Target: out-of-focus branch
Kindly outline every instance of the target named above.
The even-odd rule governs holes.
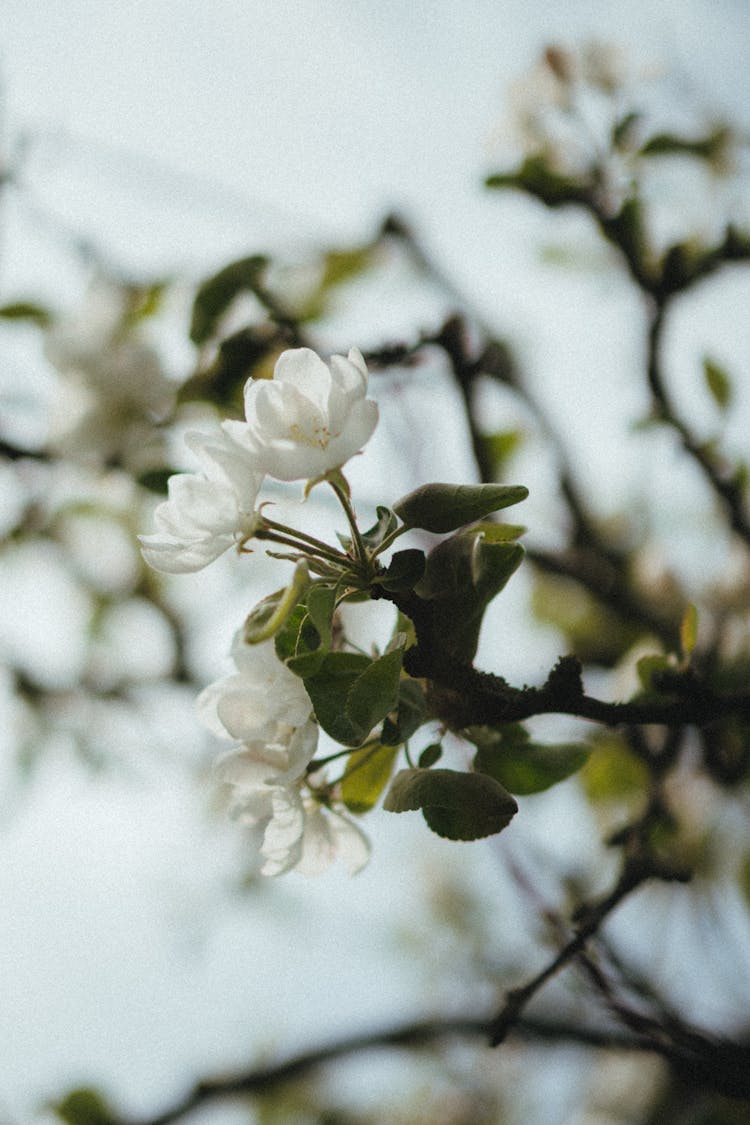
[[[710,487],[723,506],[730,526],[746,545],[750,546],[750,522],[746,511],[742,489],[735,474],[728,470],[728,466],[708,444],[697,437],[685,421],[679,415],[668,392],[663,375],[661,359],[661,347],[668,303],[666,298],[655,303],[651,317],[648,336],[648,380],[653,402],[653,410],[655,418],[671,427],[678,436],[684,450],[698,465]]]
[[[280,1062],[255,1067],[230,1076],[201,1080],[183,1097],[159,1114],[146,1118],[128,1118],[109,1111],[107,1125],[172,1125],[200,1108],[226,1099],[264,1095],[304,1078],[341,1059],[369,1051],[393,1048],[418,1049],[457,1039],[488,1039],[496,1021],[472,1016],[421,1021],[338,1040],[324,1046],[300,1053]],[[699,1067],[709,1088],[741,1098],[750,1095],[750,1048],[744,1045],[713,1040],[696,1032],[693,1058],[684,1057],[668,1043],[654,1040],[645,1035],[622,1033],[612,1029],[533,1017],[516,1018],[510,1031],[513,1037],[524,1041],[579,1044],[597,1049],[659,1054],[682,1073],[689,1073],[689,1066]]]

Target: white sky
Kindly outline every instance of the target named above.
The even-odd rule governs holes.
[[[479,188],[503,110],[503,90],[550,39],[574,42],[589,36],[619,40],[645,61],[655,58],[675,67],[687,94],[731,113],[745,114],[750,92],[750,21],[745,0],[689,0],[542,4],[521,0],[477,0],[468,3],[335,0],[260,3],[249,0],[101,2],[4,0],[0,22],[6,137],[23,127],[38,143],[29,173],[42,200],[126,265],[151,270],[184,267],[195,275],[239,252],[289,244],[296,236],[361,239],[393,205],[412,215],[430,246],[503,332],[511,330],[561,386],[591,365],[605,337],[632,363],[625,288],[595,280],[572,285],[564,309],[553,308],[557,281],[545,274],[529,289],[530,237],[544,237],[552,228],[523,201],[484,196]],[[385,860],[350,888],[339,875],[312,891],[296,883],[262,919],[262,900],[232,907],[215,891],[228,857],[205,858],[206,840],[195,840],[192,797],[162,788],[103,802],[98,783],[74,778],[39,793],[8,827],[0,869],[0,996],[0,1123],[25,1124],[38,1100],[76,1081],[102,1081],[143,1112],[200,1070],[242,1062],[255,1042],[291,1044],[353,1024],[370,1025],[412,1012],[425,993],[425,981],[401,980],[381,930],[357,959],[345,946],[378,917],[408,917],[414,891],[407,876],[394,888]],[[58,261],[44,239],[18,246],[13,222],[3,232],[0,291],[4,300],[34,286],[55,295]],[[409,844],[445,861],[449,850],[398,822],[394,844],[375,843],[393,858]],[[724,325],[747,358],[750,344],[745,328]],[[311,979],[306,958],[321,967]]]

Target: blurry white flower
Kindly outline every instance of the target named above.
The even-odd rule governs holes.
[[[126,287],[99,278],[92,287],[82,308],[78,313],[55,323],[48,332],[45,343],[46,356],[60,377],[57,398],[50,423],[48,443],[52,450],[69,457],[94,458],[101,461],[122,463],[132,471],[138,472],[160,463],[162,440],[154,424],[169,412],[175,388],[164,372],[157,353],[127,321],[130,296]]]
[[[341,466],[364,446],[374,431],[378,417],[377,404],[366,397],[368,374],[364,359],[357,349],[351,349],[347,357],[333,355],[329,366],[310,348],[286,350],[278,359],[272,380],[248,380],[245,389],[246,422],[224,422],[227,432],[256,452],[259,463],[267,474],[280,480],[313,479]]]
[[[309,877],[323,873],[337,857],[341,858],[350,874],[354,874],[366,864],[370,850],[367,838],[351,820],[341,813],[323,806],[313,796],[301,794],[301,783],[284,785],[267,782],[260,786],[237,786],[233,795],[233,807],[240,820],[259,829],[263,834],[260,850],[264,860],[260,873],[271,876],[283,874],[294,868]]]
[[[221,428],[211,433],[194,432],[186,435],[186,442],[197,455],[203,468],[203,474],[186,473],[173,475],[168,482],[168,499],[157,507],[154,516],[157,533],[140,537],[144,559],[155,569],[169,573],[185,573],[202,569],[229,548],[251,537],[256,525],[255,504],[263,476],[251,452],[240,446]]]
[[[231,651],[238,672],[211,684],[200,694],[197,703],[200,718],[212,733],[244,742],[263,740],[277,744],[284,741],[284,732],[288,731],[288,739],[295,729],[303,726],[310,719],[313,707],[302,680],[291,672],[277,656],[273,640],[251,646],[243,641],[243,630],[238,630]]]

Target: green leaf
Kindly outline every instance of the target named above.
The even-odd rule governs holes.
[[[526,532],[526,527],[522,525],[516,525],[492,522],[482,522],[464,530],[460,534],[472,536],[479,536],[485,543],[497,543],[510,542],[518,538]]]
[[[312,702],[317,720],[325,732],[342,745],[359,746],[370,732],[364,730],[347,715],[345,708],[346,697],[352,686],[372,662],[367,656],[353,653],[329,652],[324,657],[314,674],[303,677],[304,683]]]
[[[668,656],[663,654],[649,654],[641,657],[636,663],[636,671],[644,692],[651,694],[659,694],[659,690],[655,683],[655,677],[666,670],[675,667]]]
[[[514,172],[495,174],[486,178],[485,185],[492,189],[514,188],[535,196],[550,207],[556,207],[564,204],[585,201],[586,195],[585,186],[578,179],[564,177],[550,168],[543,156],[528,156]]]
[[[354,682],[348,692],[345,706],[346,714],[353,724],[363,732],[363,737],[370,733],[374,726],[382,720],[398,706],[400,677],[403,652],[399,649],[394,649],[371,663]]]
[[[19,320],[30,321],[43,328],[48,326],[53,320],[52,314],[47,308],[31,302],[19,301],[0,306],[0,318],[8,320]]]
[[[370,733],[374,726],[398,706],[402,652],[398,648],[373,661],[366,656],[353,653],[327,652],[314,674],[304,677],[305,686],[310,696],[317,719],[321,726],[330,736],[343,745],[360,746]]]
[[[733,391],[731,380],[725,368],[708,357],[703,358],[703,371],[707,387],[718,407],[722,410],[726,410],[731,402]]]
[[[518,544],[502,542],[496,543],[487,542],[480,530],[479,534],[460,533],[438,544],[428,557],[424,576],[415,589],[419,596],[435,602],[433,617],[442,645],[459,659],[471,661],[475,655],[484,612],[491,601],[504,587],[521,562],[524,554],[523,548]]]
[[[725,125],[719,125],[703,137],[686,137],[670,133],[655,134],[639,149],[642,156],[692,156],[709,162],[718,158],[726,149],[730,136],[730,130]]]
[[[586,796],[594,803],[611,802],[624,802],[630,805],[641,800],[650,786],[650,774],[645,764],[635,756],[623,737],[611,732],[604,732],[595,736],[590,742],[592,753],[581,771],[581,779]]]
[[[507,463],[520,446],[524,436],[522,430],[516,429],[515,430],[499,431],[495,433],[483,436],[481,440],[487,455],[493,464],[496,475],[501,475]]]
[[[442,756],[443,751],[441,743],[432,743],[423,749],[419,756],[418,762],[419,768],[427,769],[433,766]]]
[[[343,802],[351,812],[359,814],[369,811],[377,802],[391,777],[398,752],[398,746],[386,746],[375,742],[351,753],[349,757],[346,771],[341,782],[341,793]]]
[[[52,1107],[57,1116],[68,1125],[115,1125],[116,1119],[114,1114],[98,1091],[88,1088],[80,1088],[72,1091],[58,1104]]]
[[[140,474],[137,479],[137,483],[148,490],[159,495],[166,495],[168,480],[174,474],[174,470],[170,468],[157,468],[148,470]]]
[[[506,827],[517,810],[516,802],[500,783],[487,775],[476,773],[463,773],[446,769],[417,769],[401,770],[394,779],[383,806],[387,811],[400,812],[421,809],[424,817],[431,829],[443,837],[456,840],[472,840],[496,834]]]
[[[253,610],[245,621],[243,637],[247,644],[258,644],[275,636],[288,620],[310,585],[309,571],[307,561],[303,559],[297,563],[292,580],[289,586],[263,599]]]
[[[398,525],[397,519],[393,511],[385,506],[377,506],[376,510],[377,518],[376,523],[367,531],[362,534],[362,540],[368,548],[374,549],[380,546],[384,539],[395,531]]]
[[[528,732],[519,724],[508,724],[500,728],[478,727],[467,729],[466,735],[478,748],[473,763],[473,769],[495,778],[511,793],[522,796],[541,792],[564,780],[580,769],[588,759],[590,750],[582,743],[540,744],[531,741]]]
[[[335,587],[316,582],[310,586],[303,601],[299,603],[282,628],[276,635],[276,651],[279,658],[297,675],[303,678],[314,674],[320,667],[332,644],[332,623],[336,600]]]
[[[446,533],[482,518],[496,511],[520,502],[528,496],[528,489],[523,486],[515,486],[495,484],[463,485],[433,483],[422,486],[403,497],[392,508],[407,526],[437,533]]]
[[[389,565],[385,571],[375,579],[375,583],[390,591],[404,591],[413,589],[423,576],[426,564],[426,557],[423,551],[416,549],[405,549],[394,554]]]
[[[197,345],[205,343],[215,332],[218,322],[236,297],[243,292],[254,292],[268,263],[268,259],[260,255],[254,255],[233,262],[201,284],[194,299],[190,332],[190,340]]]
[[[426,717],[426,703],[422,689],[418,681],[402,676],[399,683],[398,707],[395,721],[389,717],[385,718],[381,735],[382,743],[388,745],[399,745],[407,741],[423,723]]]
[[[696,647],[698,636],[698,613],[697,608],[693,603],[689,603],[681,620],[680,631],[680,638],[682,654],[687,658],[691,656]]]

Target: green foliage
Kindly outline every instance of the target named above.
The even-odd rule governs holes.
[[[243,386],[249,377],[262,377],[273,372],[269,369],[280,353],[278,333],[264,325],[245,327],[221,340],[215,358],[208,368],[200,370],[182,385],[178,394],[178,401],[182,403],[191,401],[210,402],[229,412],[241,411]]]
[[[428,826],[439,835],[449,839],[469,841],[499,833],[510,821],[517,810],[516,802],[500,783],[488,775],[476,773],[463,773],[447,769],[430,769],[419,768],[402,770],[395,777],[383,806],[387,811],[400,812],[421,809]]]
[[[72,1091],[58,1104],[52,1107],[57,1116],[68,1125],[115,1125],[116,1120],[115,1116],[100,1093],[94,1089],[88,1088],[80,1088]]]
[[[724,125],[718,125],[705,136],[691,138],[667,132],[655,134],[639,149],[641,156],[688,156],[711,162],[720,159],[726,151],[731,139],[731,131]]]
[[[411,679],[404,675],[400,678],[397,710],[394,720],[389,716],[385,718],[380,741],[388,745],[398,745],[407,741],[425,721],[427,713],[426,703],[423,691],[418,681]]]
[[[426,557],[423,551],[416,549],[405,549],[394,554],[389,565],[386,570],[375,578],[374,582],[389,591],[395,592],[413,589],[421,579],[425,571]]]
[[[580,180],[563,176],[551,169],[543,156],[533,155],[527,157],[515,171],[490,175],[485,181],[485,186],[492,189],[515,189],[524,191],[535,196],[551,207],[560,206],[567,203],[578,202],[585,198],[585,192]]]
[[[446,533],[469,524],[503,508],[519,503],[528,496],[528,489],[523,486],[512,486],[496,484],[458,485],[433,483],[422,486],[402,498],[394,504],[393,509],[408,527],[423,529],[435,533]]]
[[[374,254],[374,246],[370,243],[360,246],[331,249],[324,254],[322,262],[322,275],[318,284],[299,309],[297,313],[299,321],[308,321],[317,319],[324,315],[331,303],[332,297],[338,287],[357,278],[372,265]]]
[[[497,728],[483,726],[467,728],[463,733],[478,748],[473,763],[473,768],[496,779],[510,792],[518,796],[525,796],[543,791],[564,780],[579,770],[587,760],[590,752],[587,746],[581,743],[540,744],[532,742],[528,732],[520,723],[509,723]]]
[[[659,682],[659,675],[675,667],[673,660],[669,656],[662,654],[647,654],[637,660],[636,671],[644,693],[648,695],[660,695]]]
[[[423,749],[419,755],[418,764],[420,768],[428,769],[435,765],[441,758],[443,752],[441,743],[432,743]]]
[[[605,731],[595,735],[590,741],[591,753],[580,774],[584,792],[593,803],[622,802],[629,804],[638,799],[648,790],[650,779],[648,768],[640,758],[635,755],[625,739],[614,732]]]
[[[721,410],[726,410],[731,403],[733,392],[731,379],[725,368],[709,357],[703,357],[703,371],[706,385],[715,402]]]
[[[253,255],[233,262],[208,279],[199,287],[194,300],[190,330],[190,340],[197,345],[205,344],[215,333],[220,319],[225,314],[236,297],[245,292],[256,293],[258,285],[268,264],[267,258],[261,255]]]
[[[480,530],[477,534],[460,533],[438,544],[428,557],[424,576],[416,588],[418,596],[434,602],[434,621],[445,650],[463,661],[471,661],[475,654],[485,610],[492,600],[504,587],[521,562],[524,554],[523,548],[517,544],[502,542],[497,543],[487,542]]]
[[[303,678],[315,674],[320,668],[332,645],[332,624],[336,601],[336,587],[316,582],[309,587],[304,598],[300,600],[275,637],[276,653],[284,661],[292,672]]]
[[[315,714],[321,726],[332,738],[346,746],[360,746],[376,725],[398,707],[402,653],[400,649],[396,649],[375,660],[356,653],[328,652],[313,675],[304,677],[304,683],[312,701]]]
[[[246,643],[255,644],[269,639],[277,634],[287,622],[304,596],[310,585],[309,573],[307,561],[303,559],[297,563],[292,581],[289,586],[268,596],[257,605],[246,619],[243,634]]]
[[[361,535],[362,539],[366,547],[372,550],[379,548],[386,538],[393,534],[398,526],[398,521],[393,511],[388,507],[379,505],[376,509],[377,518],[375,524]],[[340,537],[347,550],[351,548],[351,540]]]
[[[517,428],[512,430],[500,431],[490,434],[483,435],[481,440],[488,458],[492,463],[495,475],[498,477],[502,476],[506,466],[520,446],[523,440],[523,432]]]
[[[394,745],[384,745],[378,742],[374,742],[354,751],[348,758],[346,771],[341,782],[341,794],[343,802],[352,813],[359,814],[369,811],[377,802],[391,777],[398,753],[398,747]]]
[[[681,621],[680,630],[680,640],[681,650],[684,657],[689,658],[695,650],[698,638],[698,634],[699,620],[697,607],[691,602],[687,607]]]
[[[52,323],[53,317],[49,309],[36,303],[24,301],[19,301],[0,306],[0,319],[9,320],[27,321],[33,323],[42,328],[46,328]]]

